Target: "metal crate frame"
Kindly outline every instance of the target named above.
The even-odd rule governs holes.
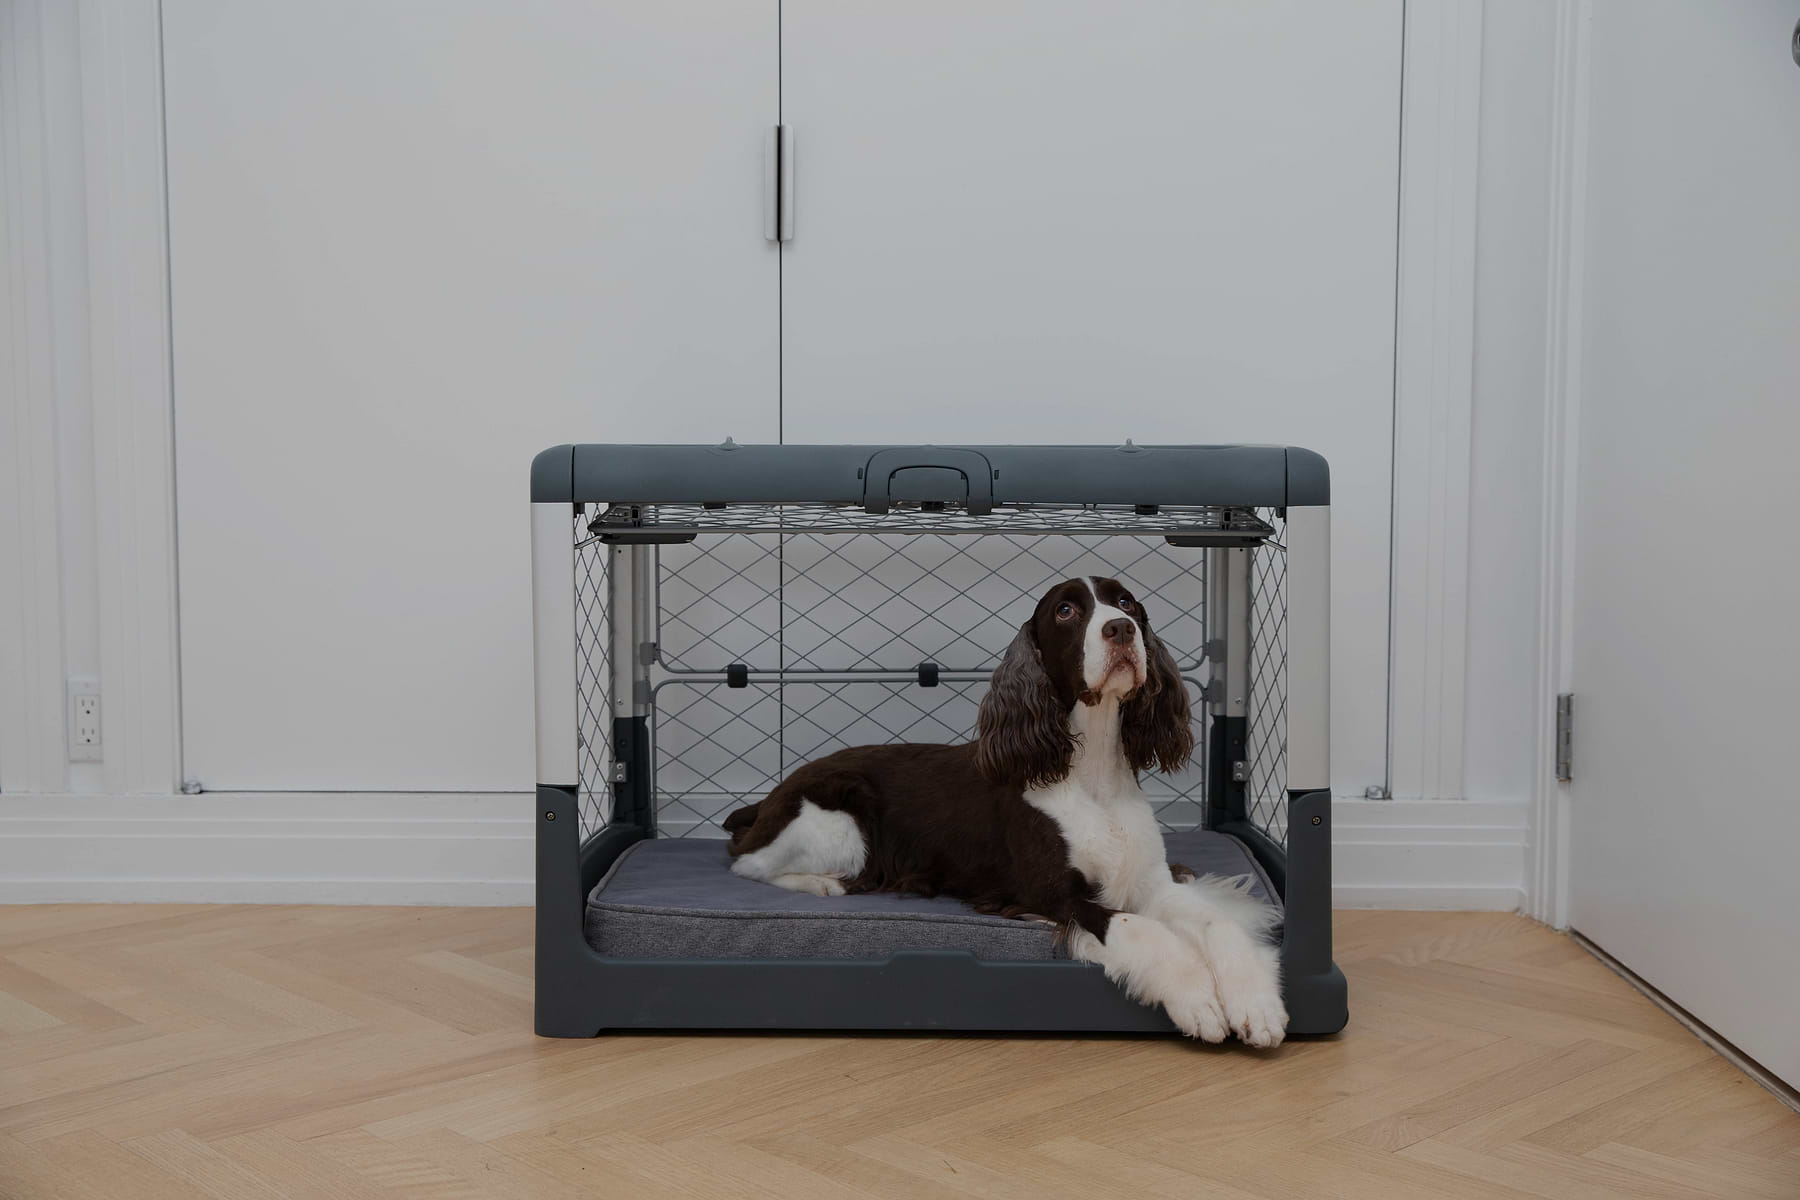
[[[1197,764],[1186,780],[1146,779],[1167,828],[1203,825],[1241,840],[1284,897],[1283,963],[1291,1033],[1333,1032],[1344,1024],[1344,980],[1330,960],[1330,824],[1327,715],[1329,506],[1323,459],[1288,448],[726,447],[555,447],[533,462],[533,586],[538,758],[537,1031],[548,1036],[587,1036],[612,1028],[867,1028],[1173,1031],[1164,1014],[1128,1001],[1090,963],[981,961],[963,952],[899,953],[880,960],[616,960],[597,955],[581,935],[585,897],[622,850],[641,837],[714,833],[719,815],[762,794],[797,764],[849,742],[961,738],[996,658],[1045,582],[1081,572],[1047,546],[1104,546],[1116,554],[1086,557],[1139,586],[1177,655],[1196,701]],[[880,615],[906,588],[888,578],[897,559],[927,580],[954,567],[989,588],[967,611],[981,620],[932,630]],[[846,580],[803,597],[838,602],[838,629],[819,617],[811,646],[794,634],[817,608],[784,602],[821,562]],[[1065,499],[1044,481],[1103,467],[1093,498]],[[758,700],[703,730],[692,713],[723,709],[717,697]],[[721,581],[748,589],[748,609],[709,598]],[[810,720],[801,697],[835,705],[835,719]],[[1161,603],[1172,579],[1196,591],[1194,600]],[[1157,564],[1156,582],[1134,579],[1133,566]],[[1023,476],[1013,501],[994,483]],[[1117,453],[1157,456],[1119,468]],[[677,777],[719,785],[682,790]],[[877,718],[888,704],[903,720]]]

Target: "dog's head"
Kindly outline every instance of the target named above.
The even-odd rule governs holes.
[[[1093,577],[1066,580],[1049,588],[1006,651],[979,709],[977,763],[989,781],[1023,788],[1053,782],[1066,776],[1076,742],[1069,717],[1076,705],[1120,701],[1122,750],[1133,769],[1177,770],[1187,762],[1193,749],[1189,702],[1175,662],[1153,632],[1142,603],[1118,580]]]

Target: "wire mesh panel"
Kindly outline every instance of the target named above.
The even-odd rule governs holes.
[[[732,688],[725,683],[676,678],[660,682],[653,692],[652,754],[656,767],[656,818],[658,836],[722,836],[721,822],[735,807],[761,798],[783,778],[781,688],[768,686]]]
[[[739,805],[756,802],[799,765],[851,746],[908,742],[958,742],[970,736],[984,682],[943,682],[934,688],[920,688],[916,681],[848,681],[757,684],[735,689],[723,684],[674,678],[657,685],[652,749],[657,763],[658,831],[661,836],[721,836],[720,821]]]
[[[765,670],[780,669],[783,629],[781,539],[777,534],[732,533],[701,538],[690,544],[658,547],[656,581],[656,640],[660,665],[672,672],[718,672],[734,662]]]
[[[989,675],[1048,585],[1064,578],[1093,575],[1118,577],[1136,592],[1188,682],[1196,745],[1205,746],[1206,556],[1201,548],[1172,546],[1141,514],[1073,510],[1059,526],[1054,515],[1030,514],[1043,531],[1018,532],[1016,514],[992,522],[993,533],[972,537],[979,520],[963,514],[909,513],[903,521],[825,508],[781,531],[762,508],[734,525],[695,507],[695,541],[624,549],[601,540],[608,518],[576,526],[581,831],[584,839],[608,822],[615,785],[614,698],[634,695],[649,719],[651,784],[662,836],[721,836],[720,820],[737,806],[758,800],[799,765],[855,744],[968,741]],[[1275,509],[1214,513],[1209,529],[1250,540],[1248,681],[1245,779],[1245,802],[1251,820],[1282,844],[1286,836],[1286,524]],[[1146,773],[1141,783],[1165,829],[1199,828],[1206,811],[1205,753],[1177,774]],[[648,623],[615,637],[610,623],[635,613]],[[613,569],[620,553],[641,564],[623,576]],[[638,600],[614,594],[637,578]],[[805,506],[780,506],[783,521]]]
[[[1157,630],[1185,666],[1197,664],[1204,639],[1204,555],[1168,547],[1161,538],[999,535],[975,538],[936,534],[835,536],[806,533],[788,536],[783,552],[784,668],[805,670],[909,669],[927,661],[949,670],[991,671],[1045,589],[1064,578],[1093,575],[1125,579],[1151,606]]]
[[[1280,845],[1287,844],[1287,706],[1286,571],[1285,520],[1270,509],[1258,510],[1270,520],[1276,530],[1269,540],[1251,550],[1250,585],[1248,735],[1248,789],[1246,804],[1250,819]]]
[[[1198,676],[1205,642],[1205,557],[1199,549],[1170,547],[1161,536],[1082,534],[824,533],[805,526],[789,534],[725,532],[657,549],[658,664],[670,677],[656,685],[652,727],[660,834],[717,836],[723,814],[758,799],[795,767],[846,746],[900,742],[960,742],[973,736],[977,708],[989,674],[1046,588],[1060,579],[1091,574],[1121,578],[1144,600],[1156,629],[1185,673]],[[1194,828],[1204,811],[1204,757],[1198,754],[1192,766],[1174,776],[1147,775],[1144,786],[1168,828]],[[844,674],[914,672],[924,663],[969,676],[922,688],[916,678],[841,680]],[[717,678],[732,664],[775,676],[732,690]],[[1198,745],[1204,716],[1197,679],[1189,682]]]
[[[578,812],[581,836],[584,840],[606,824],[612,808],[613,730],[610,548],[587,536],[578,510],[575,525],[576,582],[578,754],[579,792]]]
[[[1204,639],[1204,569],[1200,553],[1168,546],[1161,538],[1090,536],[823,535],[807,532],[785,535],[733,533],[658,548],[658,662],[672,672],[717,672],[736,662],[755,670],[910,670],[927,661],[947,670],[991,670],[1040,594],[1056,581],[1078,575],[1114,576],[1125,580],[1151,603],[1157,631],[1185,669],[1197,668]]]

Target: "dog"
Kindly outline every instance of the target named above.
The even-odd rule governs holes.
[[[979,707],[976,741],[957,745],[898,744],[844,749],[800,767],[756,804],[737,809],[724,822],[734,874],[821,896],[880,891],[953,896],[988,914],[1045,916],[1064,929],[1070,957],[1097,964],[1136,1001],[1161,1006],[1183,1033],[1213,1043],[1233,1034],[1254,1047],[1276,1046],[1286,1032],[1277,951],[1267,939],[1280,914],[1247,893],[1247,881],[1203,877],[1166,862],[1161,832],[1137,778],[1139,771],[1181,769],[1194,750],[1187,690],[1140,602],[1115,579],[1091,577],[1065,580],[1047,590],[1008,648]]]

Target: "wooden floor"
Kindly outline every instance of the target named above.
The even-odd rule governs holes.
[[[1169,1197],[1800,1197],[1800,1119],[1572,943],[1519,916],[1345,912],[1338,917],[1339,960],[1351,979],[1351,1027],[1342,1035],[1263,1052],[1144,1039],[619,1036],[572,1043],[530,1035],[531,912],[518,909],[54,906],[0,909],[0,1195],[7,1197],[646,1197],[1150,1196]]]

